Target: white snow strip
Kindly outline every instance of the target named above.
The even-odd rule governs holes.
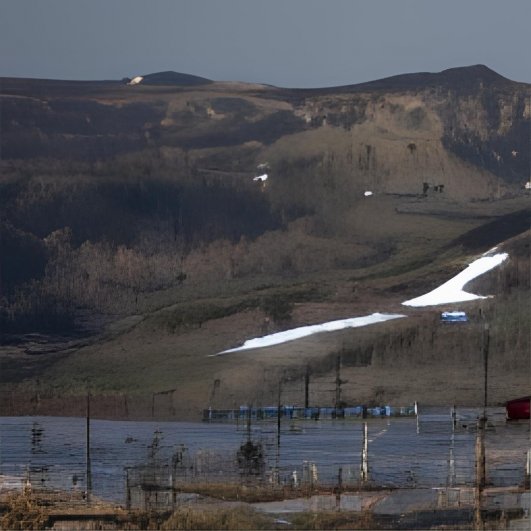
[[[364,194],[365,197],[372,196],[373,194],[373,192],[371,191],[365,191]]]
[[[141,83],[143,79],[143,76],[137,76],[132,79],[131,80],[128,84],[131,85],[135,85]]]
[[[420,307],[468,301],[478,299],[488,298],[486,297],[469,293],[462,289],[468,282],[501,264],[508,257],[508,253],[499,253],[491,256],[483,256],[472,263],[464,270],[454,277],[434,290],[422,296],[403,302],[403,305],[415,307]]]
[[[390,314],[375,313],[366,316],[350,318],[327,322],[320,324],[306,326],[284,331],[269,335],[248,340],[241,346],[223,351],[209,356],[211,357],[244,350],[267,347],[303,338],[318,333],[336,331],[348,328],[354,328],[394,319],[405,317],[405,315],[399,314]]]
[[[262,174],[264,175],[257,176],[253,178],[253,181],[261,181],[263,182],[267,180],[268,179],[268,175],[266,174]]]

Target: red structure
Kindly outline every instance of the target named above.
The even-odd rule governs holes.
[[[530,419],[530,406],[531,396],[527,396],[520,398],[511,400],[506,403],[506,413],[508,419]]]

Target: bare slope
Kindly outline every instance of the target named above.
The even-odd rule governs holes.
[[[2,79],[0,219],[0,324],[2,328],[2,387],[9,392],[80,394],[90,387],[95,393],[136,394],[166,391],[183,405],[179,415],[196,413],[206,402],[221,405],[244,400],[269,401],[286,367],[286,392],[295,392],[308,363],[321,387],[314,399],[326,402],[337,352],[351,352],[353,367],[366,363],[344,392],[347,400],[380,400],[443,399],[455,372],[430,371],[429,365],[444,359],[446,342],[451,343],[458,380],[455,389],[463,401],[476,401],[471,380],[477,360],[467,349],[478,341],[479,321],[462,332],[439,328],[434,315],[418,315],[407,322],[383,324],[380,332],[345,332],[272,352],[266,359],[240,354],[222,362],[206,356],[266,331],[381,311],[396,311],[398,302],[422,293],[462,267],[464,259],[528,228],[529,203],[522,186],[529,176],[529,86],[503,78],[485,67],[477,66],[430,74],[413,74],[350,87],[304,90],[238,83],[175,84],[176,76],[159,75],[164,84]],[[498,360],[510,360],[500,378],[522,378],[523,338],[517,348],[500,335]],[[501,314],[522,315],[524,286],[519,285],[498,301]],[[291,323],[270,315],[285,303],[292,313]],[[418,374],[419,385],[412,389],[408,371],[425,366]],[[252,181],[255,175],[267,173],[266,183]],[[470,364],[463,368],[456,362],[468,356]]]

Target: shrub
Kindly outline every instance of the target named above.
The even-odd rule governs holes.
[[[41,506],[37,503],[29,489],[25,489],[24,492],[15,494],[10,497],[7,503],[8,507],[6,511],[0,519],[0,529],[15,530],[44,529],[48,516]]]
[[[262,299],[260,307],[263,312],[275,322],[290,321],[292,317],[293,304],[285,295],[272,295]]]
[[[257,512],[250,508],[243,506],[233,507],[229,508],[225,507],[211,509],[207,507],[204,506],[200,507],[186,507],[177,509],[162,525],[162,529],[167,530],[247,530],[272,529],[272,520],[266,516]]]

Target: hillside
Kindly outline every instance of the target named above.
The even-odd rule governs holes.
[[[5,78],[1,79],[0,277],[1,377],[3,391],[22,393],[49,392],[83,394],[89,386],[96,394],[151,393],[179,388],[181,398],[190,397],[190,415],[215,396],[218,406],[249,398],[249,388],[258,389],[265,401],[283,366],[296,382],[311,357],[314,372],[326,380],[333,371],[334,352],[364,340],[362,351],[380,352],[383,360],[399,360],[405,375],[411,368],[406,362],[427,351],[426,337],[436,333],[435,313],[425,312],[412,324],[388,323],[374,331],[331,334],[331,339],[310,340],[303,347],[276,348],[269,361],[247,369],[244,354],[234,355],[234,363],[205,357],[260,333],[399,307],[399,302],[438,282],[472,257],[529,229],[529,197],[523,188],[530,172],[529,85],[509,80],[479,65],[436,73],[408,74],[357,85],[322,89],[291,89],[232,82],[217,82],[173,72],[146,75],[137,83],[107,81],[83,82]],[[520,258],[516,286],[504,281],[494,286],[501,298],[489,310],[492,315],[524,315],[528,259]],[[403,389],[390,394],[383,366],[376,364],[374,378],[348,399],[414,399]],[[501,334],[496,364],[513,355],[512,371],[519,372],[529,349],[523,338],[514,349]],[[455,336],[455,357],[477,339]],[[440,356],[445,347],[432,341],[430,359]],[[462,401],[473,402],[475,394],[462,390]],[[525,237],[515,247],[525,250]]]

